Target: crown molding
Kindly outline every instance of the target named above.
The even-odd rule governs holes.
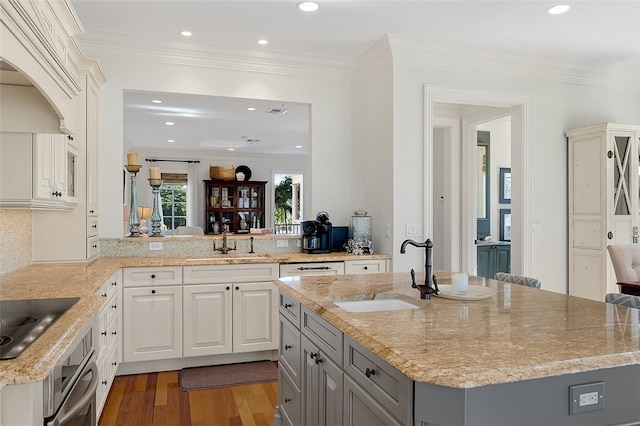
[[[130,58],[166,64],[230,70],[296,76],[305,75],[313,77],[333,78],[352,77],[355,72],[355,62],[333,57],[293,54],[271,50],[267,51],[234,49],[226,47],[135,38],[112,33],[93,31],[89,34],[83,34],[80,38],[80,43],[89,56],[101,58]]]
[[[555,81],[572,84],[608,87],[608,88],[640,91],[640,69],[636,67],[597,63],[573,63],[567,60],[559,60],[547,57],[515,55],[494,51],[473,49],[457,46],[436,45],[411,37],[396,35],[388,35],[394,65],[402,65],[453,71],[464,70],[471,73],[477,73],[512,76],[520,74],[525,78],[538,80]]]

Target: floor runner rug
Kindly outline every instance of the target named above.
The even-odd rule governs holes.
[[[258,361],[253,362],[212,366],[203,367],[187,368],[180,370],[179,376],[181,389],[186,391],[206,389],[272,381],[278,381],[278,370],[273,361]]]

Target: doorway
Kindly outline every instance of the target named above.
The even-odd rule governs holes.
[[[428,235],[432,235],[434,230],[434,214],[441,214],[449,223],[443,223],[443,240],[449,244],[440,256],[443,260],[443,267],[453,270],[475,271],[477,266],[475,240],[477,233],[476,212],[477,208],[476,179],[477,149],[476,144],[477,126],[481,123],[506,115],[511,115],[511,184],[513,195],[511,203],[512,239],[511,266],[512,272],[524,275],[528,274],[531,267],[531,234],[524,231],[531,229],[531,120],[530,116],[531,99],[527,96],[432,86],[425,86],[425,163],[426,178],[431,184],[425,185],[425,225]],[[444,172],[439,179],[433,166],[442,160],[434,161],[434,138],[444,137]],[[462,112],[458,117],[444,119],[434,114],[439,105],[455,106]],[[437,187],[443,184],[443,201],[439,203]],[[460,124],[457,130],[458,119]]]

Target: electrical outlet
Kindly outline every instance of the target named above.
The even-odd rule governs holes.
[[[406,236],[409,237],[419,236],[422,235],[422,224],[407,224],[406,227]]]
[[[281,248],[289,247],[288,246],[288,240],[277,240],[276,243],[276,247]]]
[[[569,386],[570,394],[570,415],[578,414],[586,412],[596,411],[604,409],[604,382],[596,382],[594,383]]]
[[[150,251],[154,251],[163,250],[163,243],[161,242],[149,242],[149,249]]]

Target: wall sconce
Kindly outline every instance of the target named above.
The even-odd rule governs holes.
[[[138,209],[138,213],[140,220],[140,233],[143,235],[147,235],[148,231],[147,225],[147,221],[152,218],[152,207],[150,206],[139,206]]]

